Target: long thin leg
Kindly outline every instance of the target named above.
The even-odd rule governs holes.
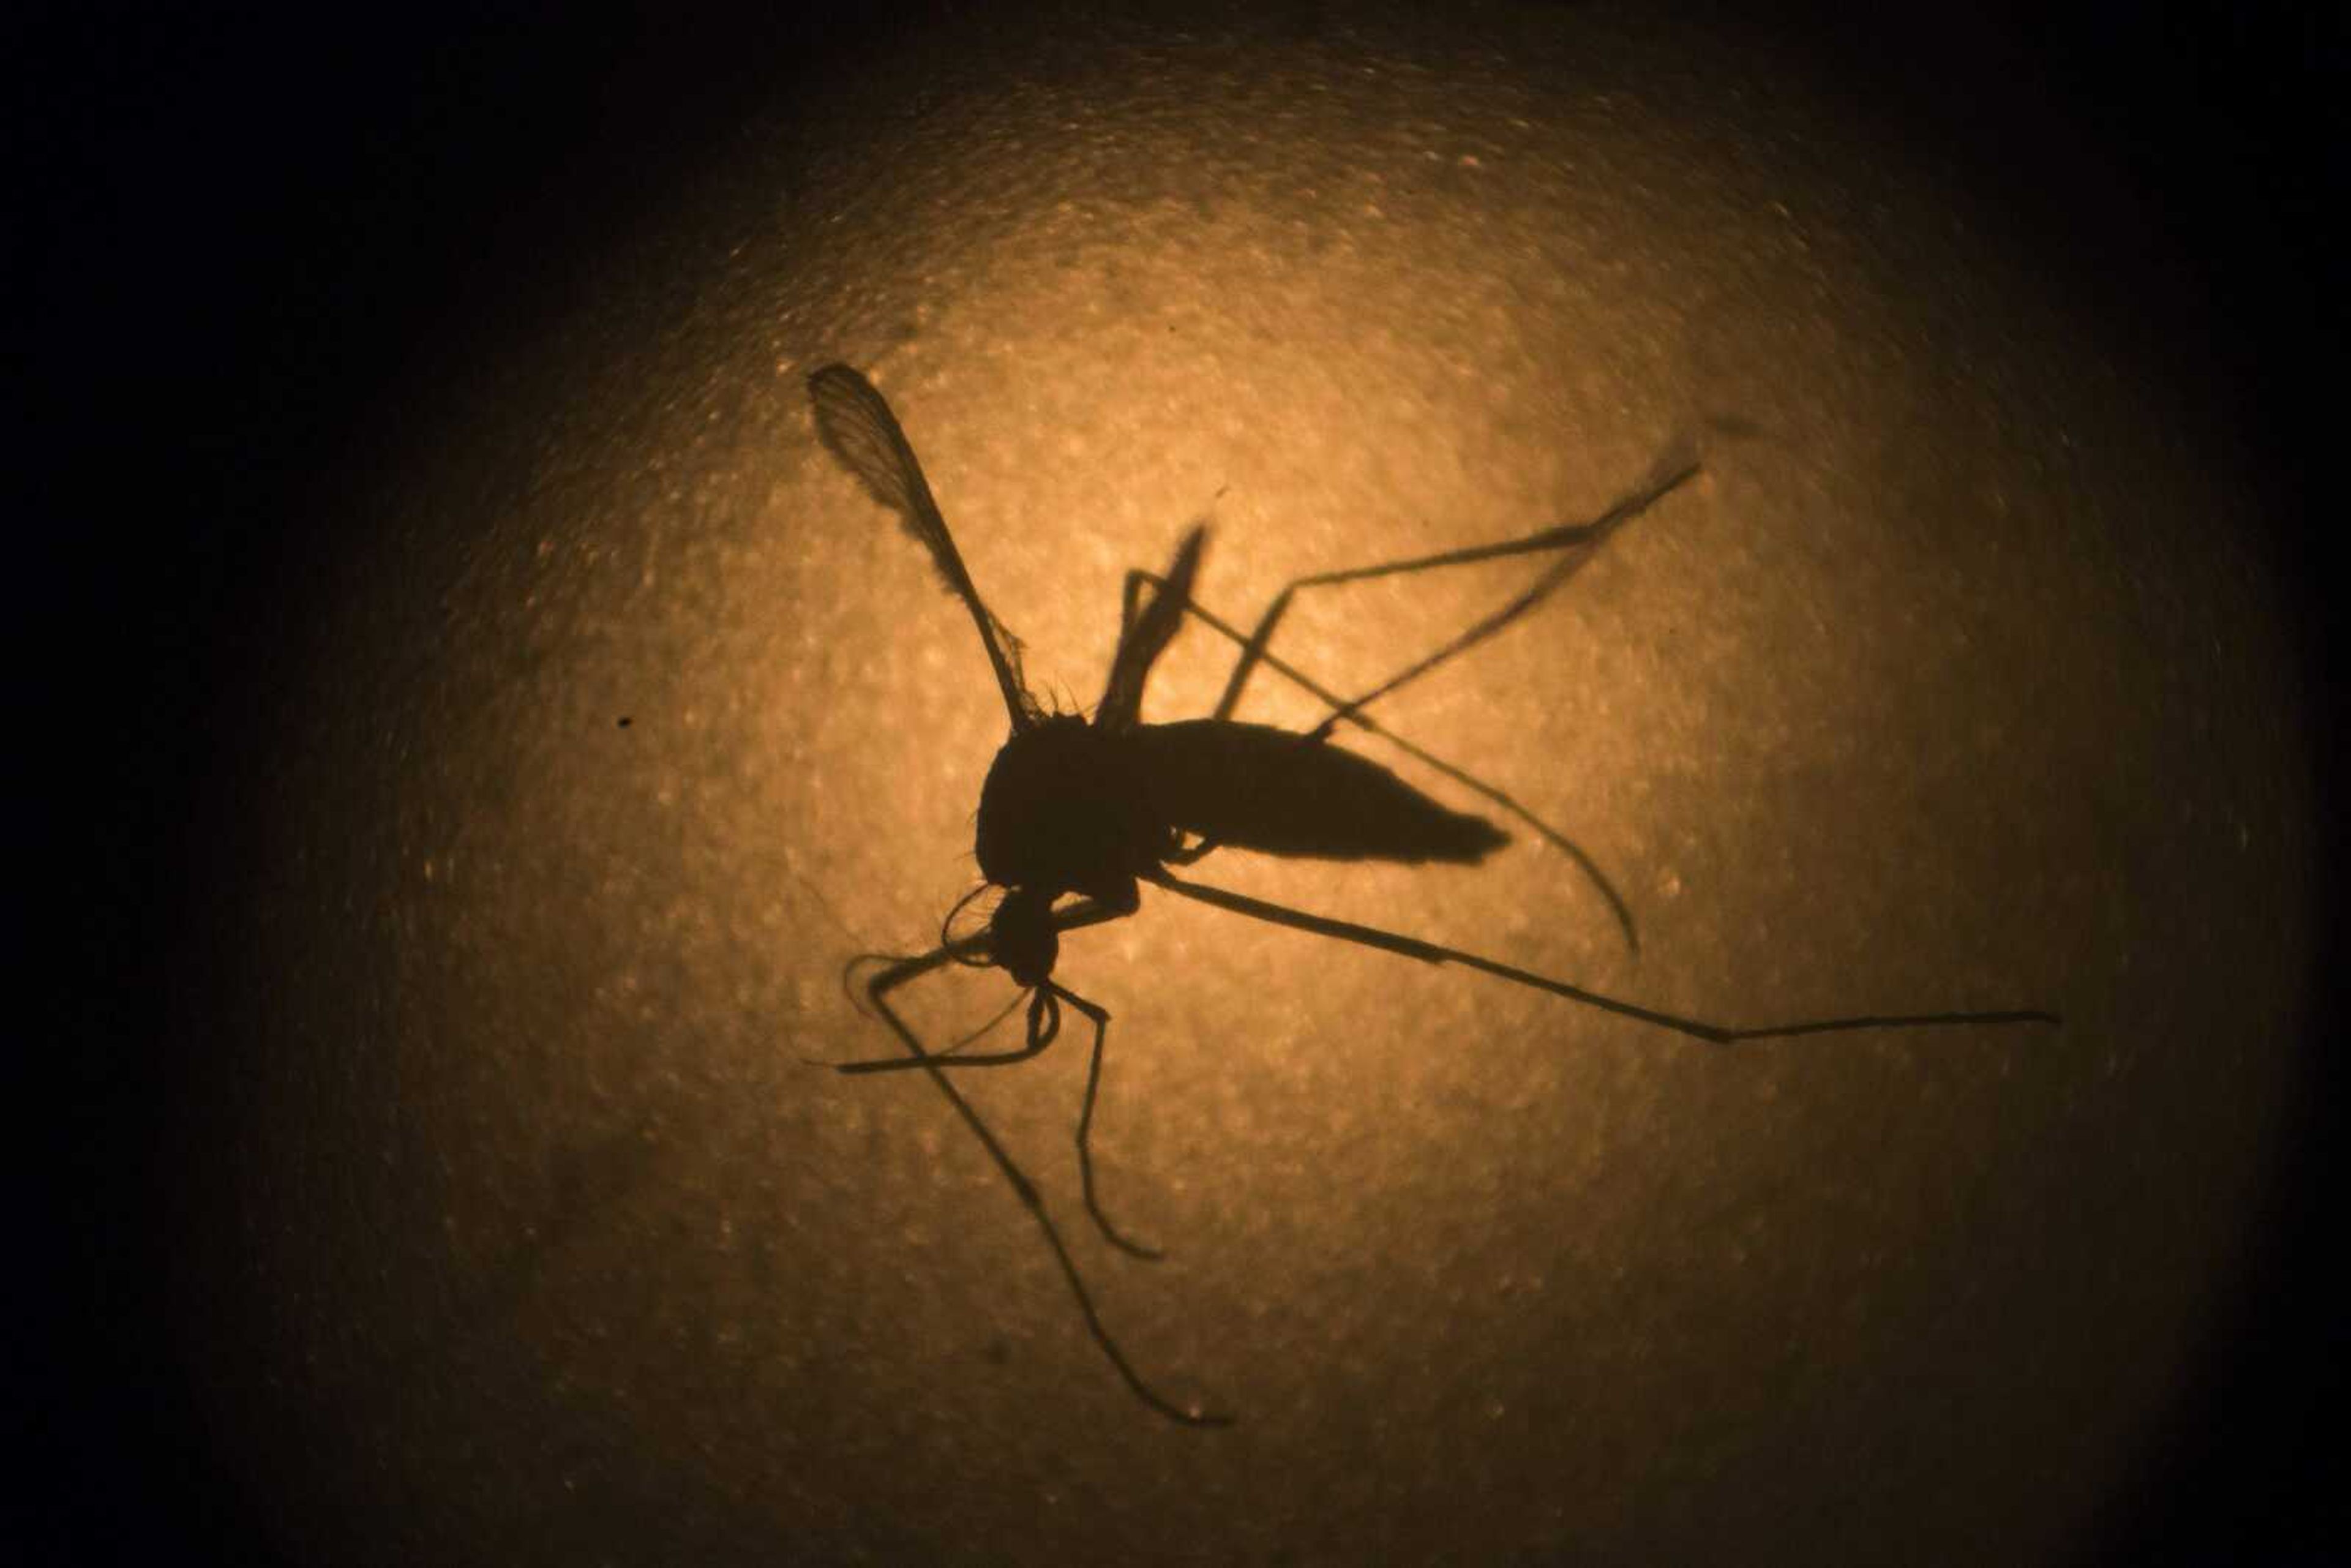
[[[1350,715],[1437,667],[1521,617],[1573,578],[1616,529],[1651,507],[1700,471],[1694,447],[1685,439],[1667,450],[1639,486],[1593,522],[1553,527],[1517,538],[1422,557],[1316,574],[1294,580],[1278,593],[1246,642],[1213,716],[1229,718],[1255,666],[1264,660],[1270,638],[1299,591],[1540,552],[1567,551],[1533,586],[1441,647],[1361,696],[1338,704],[1314,733],[1323,735]]]
[[[1094,1031],[1087,1082],[1075,1137],[1083,1198],[1086,1208],[1106,1240],[1137,1259],[1156,1261],[1164,1257],[1162,1250],[1130,1239],[1113,1226],[1097,1203],[1090,1145],[1090,1132],[1099,1090],[1109,1016],[1108,1011],[1053,982],[1046,982],[1051,991],[1091,1019]]]
[[[1865,1030],[1969,1025],[2062,1024],[2059,1015],[2037,1009],[1855,1016],[1744,1028],[1724,1026],[1639,1006],[1461,950],[1374,927],[1290,908],[1221,889],[1182,881],[1161,870],[1148,879],[1173,893],[1249,917],[1439,965],[1450,962],[1714,1044]]]
[[[985,940],[983,934],[896,964],[876,975],[866,989],[874,1008],[988,1155],[1040,1230],[1078,1306],[1092,1338],[1134,1396],[1158,1414],[1181,1425],[1206,1427],[1231,1425],[1230,1415],[1177,1406],[1153,1388],[1134,1369],[1105,1326],[1082,1276],[1035,1186],[910,1029],[888,1004],[889,992],[954,960],[958,950]],[[1080,915],[1089,907],[1083,903],[1067,913]]]
[[[1334,718],[1355,726],[1497,806],[1573,861],[1606,902],[1630,951],[1639,952],[1638,936],[1628,904],[1601,869],[1580,846],[1538,817],[1511,796],[1407,739],[1270,651],[1258,655],[1263,667],[1332,706]],[[1199,604],[1187,601],[1184,607],[1189,614],[1223,637],[1245,647],[1250,639],[1228,622]],[[1165,587],[1159,576],[1138,569],[1128,572],[1124,594],[1130,604],[1141,584]],[[1174,858],[1177,863],[1190,863],[1214,845],[1204,845]]]
[[[968,1056],[950,1055],[977,1036],[970,1035],[944,1051],[927,1051],[921,1057],[897,1057],[833,1064],[836,1071],[848,1076],[917,1069],[930,1071],[953,1067],[996,1066],[1025,1061],[1041,1053],[1059,1036],[1059,1002],[1065,1001],[1087,1017],[1094,1027],[1088,1076],[1075,1135],[1084,1206],[1105,1239],[1122,1250],[1144,1260],[1158,1261],[1165,1256],[1160,1249],[1132,1240],[1111,1223],[1097,1201],[1089,1136],[1099,1092],[1109,1016],[1107,1010],[1050,980],[1034,995],[1026,1044],[1011,1051]],[[977,1032],[991,1029],[1009,1011],[1008,1008]],[[889,977],[877,975],[876,985]]]

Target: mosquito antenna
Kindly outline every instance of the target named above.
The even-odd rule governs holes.
[[[943,919],[940,930],[940,943],[942,949],[959,949],[964,942],[953,935],[952,926],[958,916],[975,902],[990,891],[993,884],[981,883],[969,890],[956,901]],[[958,952],[956,961],[975,967],[987,967],[995,962],[992,953],[983,944],[967,952]]]
[[[875,501],[897,514],[907,531],[925,546],[943,585],[963,601],[982,637],[1015,731],[1027,729],[1042,716],[1021,679],[1021,643],[987,608],[978,595],[910,444],[886,401],[861,372],[837,362],[821,367],[809,376],[808,384],[819,440],[858,478]]]
[[[950,1058],[991,1033],[1016,1011],[1027,998],[1027,993],[1016,991],[1010,1000],[987,1021],[934,1054],[941,1058]]]
[[[1097,1196],[1091,1145],[1091,1132],[1100,1090],[1109,1018],[1107,1011],[1049,978],[1044,988],[1081,1012],[1092,1023],[1093,1033],[1086,1085],[1076,1129],[1076,1143],[1084,1207],[1105,1239],[1131,1256],[1148,1261],[1158,1261],[1165,1256],[1160,1249],[1134,1240],[1113,1225],[1101,1207]]]

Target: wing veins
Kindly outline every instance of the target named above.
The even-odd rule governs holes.
[[[809,377],[808,384],[819,440],[861,483],[876,502],[898,515],[905,530],[925,546],[943,586],[964,603],[982,638],[1015,730],[1025,729],[1041,718],[1041,710],[1021,678],[1021,643],[988,609],[977,593],[906,436],[883,397],[861,372],[843,363],[821,366]]]

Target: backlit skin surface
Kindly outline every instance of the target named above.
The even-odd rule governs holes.
[[[752,125],[656,230],[613,239],[571,332],[475,371],[397,481],[350,504],[378,526],[310,629],[256,816],[277,836],[225,919],[255,1028],[195,1139],[216,1173],[190,1247],[195,1375],[252,1474],[277,1478],[297,1552],[343,1561],[1499,1561],[2038,1562],[2074,1545],[2168,1410],[2236,1256],[2291,1071],[2313,853],[2301,714],[2226,443],[2189,429],[1979,215],[1773,58],[1698,30],[1577,15],[1462,43],[1384,26],[1238,37],[941,33]],[[1489,982],[1248,925],[1148,893],[1137,918],[1065,942],[1059,977],[1115,1015],[1096,1157],[1111,1212],[1171,1259],[1131,1264],[1086,1231],[1067,1145],[1085,1061],[1076,1046],[966,1087],[1048,1193],[1125,1349],[1163,1388],[1236,1411],[1230,1432],[1178,1431],[1135,1405],[1100,1360],[1013,1196],[920,1079],[843,1080],[812,1064],[890,1052],[837,984],[852,955],[922,949],[971,878],[972,810],[1006,720],[970,626],[920,553],[815,444],[801,381],[831,359],[864,368],[904,420],[982,594],[1029,644],[1030,683],[1066,709],[1093,701],[1116,633],[1119,579],[1210,517],[1202,598],[1239,619],[1295,574],[1495,538],[1604,510],[1682,430],[1708,428],[1707,475],[1627,528],[1552,606],[1384,710],[1386,721],[1561,825],[1623,888],[1640,926],[1636,957],[1573,866],[1526,840],[1474,871],[1210,859],[1198,879],[1458,945],[1644,1002],[1733,1024],[1858,1010],[2050,1006],[2064,1029],[1852,1037],[1721,1052]],[[1338,688],[1364,687],[1524,583],[1510,565],[1304,597],[1280,650]],[[1155,675],[1147,718],[1205,714],[1231,659],[1196,629]],[[914,1016],[944,1042],[1006,999],[996,977],[918,988]],[[1305,726],[1316,710],[1262,677],[1241,716]]]

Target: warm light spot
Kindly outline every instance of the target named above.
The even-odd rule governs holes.
[[[591,1528],[537,1536],[538,1480],[765,1543],[812,1531],[816,1555],[1047,1560],[1731,1560],[1768,1535],[1800,1560],[1958,1541],[2003,1563],[2058,1551],[2114,1495],[2236,1254],[2288,1073],[2313,841],[2300,726],[2263,570],[2228,527],[2236,477],[2006,248],[1953,224],[1939,174],[1771,58],[1686,22],[1652,36],[1581,8],[1492,20],[1510,39],[1437,50],[1351,29],[1158,39],[955,23],[746,128],[708,179],[582,270],[569,335],[482,373],[476,425],[419,470],[328,623],[267,823],[256,1072],[236,1086],[237,1152],[255,1172],[237,1234],[307,1426],[350,1443],[268,1470],[298,1489],[320,1468],[385,1541],[504,1560],[605,1550]],[[1270,751],[1134,744],[1102,768],[1181,827],[1291,849],[1411,830],[1425,864],[1217,851],[1178,874],[1225,893],[1058,932],[1054,1012],[1028,1013],[1002,970],[941,962],[888,997],[929,1049],[1042,1050],[956,1079],[1059,1228],[1067,1271],[977,1134],[919,1072],[828,1071],[903,1051],[854,981],[932,946],[979,874],[976,812],[1019,706],[1093,716],[1112,686],[1124,583],[1207,522],[1194,599],[1244,634],[1287,584],[1590,524],[1645,502],[1584,544],[1301,590],[1234,717],[1306,730],[1577,562],[1539,607],[1364,710],[1416,749],[1347,726],[1332,743],[1392,770],[1436,812]],[[819,448],[808,375],[852,365],[895,411],[970,581],[963,591],[913,506]],[[1237,664],[1233,638],[1185,623],[1135,695],[1138,723],[1209,715]],[[1672,1025],[2062,1009],[2065,1028],[1887,1029],[1719,1046]],[[1069,1274],[1169,1410],[1237,1414],[1233,1433],[1180,1433],[1131,1399],[1071,1301]],[[1072,1143],[1095,1038],[1089,1005],[1110,1014],[1091,1148],[1106,1234],[1090,1221]],[[1071,790],[1037,792],[1040,855],[1078,836]]]

